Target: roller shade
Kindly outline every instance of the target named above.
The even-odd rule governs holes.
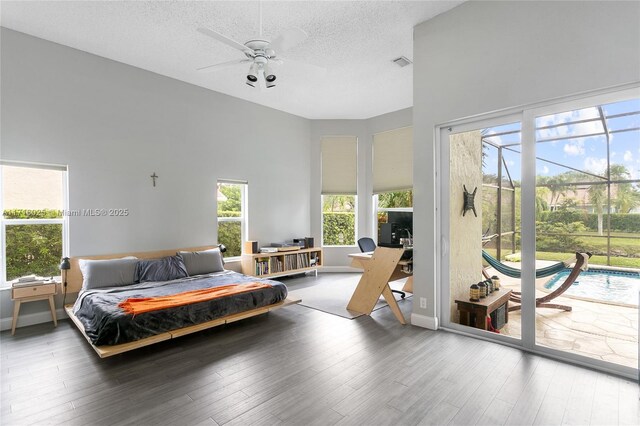
[[[412,189],[413,185],[413,130],[411,126],[399,129],[393,130],[374,135],[373,140],[373,190],[374,194],[386,192]]]
[[[355,195],[357,192],[357,137],[351,136],[333,136],[322,138],[321,142],[322,158],[322,195]]]

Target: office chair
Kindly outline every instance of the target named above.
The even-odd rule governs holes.
[[[362,237],[357,242],[361,252],[372,252],[377,248],[376,244],[372,238],[366,237]],[[395,293],[400,294],[401,298],[404,299],[406,295],[403,291],[392,289],[392,292]]]

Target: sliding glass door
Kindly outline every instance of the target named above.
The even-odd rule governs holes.
[[[501,276],[498,280],[495,270],[490,267],[487,261],[510,268],[518,263],[515,257],[519,255],[521,157],[519,148],[521,143],[521,125],[519,116],[510,116],[495,120],[489,120],[441,129],[441,201],[447,214],[443,214],[441,220],[443,251],[442,281],[449,284],[442,288],[441,307],[444,326],[509,342],[518,342],[521,337],[521,320],[519,311],[509,312],[509,296],[521,293],[521,281],[515,277]],[[518,305],[511,302],[511,307]]]
[[[526,109],[514,115],[440,127],[439,157],[441,262],[440,314],[443,327],[524,347],[530,350],[637,378],[638,352],[638,295],[640,285],[640,90],[633,89]],[[496,292],[495,281],[495,276],[501,287]]]

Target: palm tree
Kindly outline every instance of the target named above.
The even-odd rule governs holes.
[[[631,183],[624,183],[622,184],[618,184],[618,188],[616,198],[614,204],[618,212],[623,213],[629,213],[633,209],[640,205],[640,192],[632,187]]]
[[[588,190],[588,194],[590,202],[593,206],[596,213],[597,213],[597,217],[598,235],[603,236],[603,218],[604,204],[607,197],[605,193],[605,185],[591,185]]]

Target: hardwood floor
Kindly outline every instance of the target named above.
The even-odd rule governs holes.
[[[55,329],[51,323],[17,329],[13,338],[8,331],[0,334],[1,387],[0,422],[4,425],[42,424],[113,425],[139,424],[160,425],[239,425],[282,424],[303,425],[528,424],[640,424],[638,383],[529,354],[503,346],[450,333],[400,325],[387,307],[374,312],[372,316],[351,320],[295,305],[275,312],[105,359],[99,359],[70,321],[63,319]],[[285,281],[292,288],[317,284],[338,277],[331,273]],[[406,317],[410,317],[411,299],[399,303]]]

